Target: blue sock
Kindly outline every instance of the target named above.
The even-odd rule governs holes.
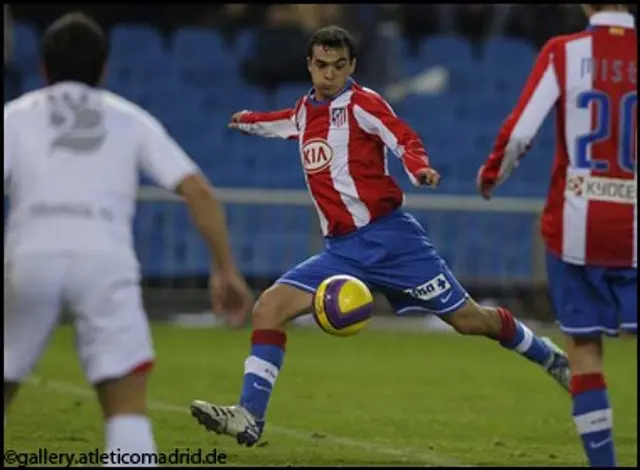
[[[616,462],[612,428],[612,411],[610,407],[606,385],[602,374],[586,374],[572,376],[571,389],[573,400],[573,419],[591,467],[616,467]]]
[[[263,421],[265,416],[270,396],[277,377],[282,366],[285,352],[286,338],[286,333],[274,330],[255,330],[252,334],[250,355],[245,362],[245,371],[242,391],[239,403],[252,414],[258,421]]]
[[[548,346],[528,328],[523,324],[514,318],[512,314],[507,310],[503,308],[496,309],[502,321],[502,330],[500,336],[497,338],[502,346],[509,350],[513,350],[535,363],[545,367],[549,366],[553,358],[553,350]]]

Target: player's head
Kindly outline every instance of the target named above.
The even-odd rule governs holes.
[[[345,86],[348,79],[355,71],[356,61],[355,45],[352,36],[344,29],[334,26],[327,26],[316,31],[309,43],[307,57],[307,65],[316,93],[321,94],[323,98],[330,98],[340,91]]]
[[[601,11],[628,11],[627,4],[581,4],[583,11],[588,18],[592,15]]]
[[[81,82],[90,86],[98,86],[102,80],[108,55],[108,41],[101,27],[90,17],[82,13],[69,13],[61,17],[49,26],[42,39],[42,51],[43,67],[46,79],[49,84],[67,81]]]

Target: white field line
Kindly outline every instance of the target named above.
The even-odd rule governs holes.
[[[346,447],[357,448],[370,452],[407,459],[419,460],[429,466],[448,466],[452,467],[469,466],[454,459],[442,456],[434,452],[430,451],[391,447],[368,441],[354,439],[340,436],[328,435],[319,432],[323,437],[315,439],[312,432],[297,430],[269,424],[267,429],[272,432],[304,440],[314,439],[314,442],[322,442]],[[75,385],[71,383],[37,377],[27,380],[27,384],[43,387],[62,394],[91,398],[95,398],[95,392],[88,388]],[[149,400],[148,405],[149,409],[165,412],[188,414],[188,407],[180,406]]]

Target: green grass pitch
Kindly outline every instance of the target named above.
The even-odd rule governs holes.
[[[250,449],[239,447],[232,439],[205,432],[188,414],[188,403],[196,397],[230,405],[237,400],[248,346],[248,332],[219,329],[188,329],[155,323],[153,330],[158,359],[150,384],[150,410],[159,451],[168,453],[177,448],[208,452],[214,449],[227,454],[227,465],[380,465],[567,466],[586,465],[570,416],[570,397],[548,376],[531,363],[485,339],[450,335],[366,330],[353,338],[333,338],[315,329],[291,329],[284,367],[271,400],[266,431],[261,446]],[[21,391],[8,415],[4,449],[33,452],[40,448],[61,452],[88,452],[103,445],[103,428],[100,412],[90,388],[85,383],[74,352],[72,329],[65,326],[56,332],[31,381]],[[606,370],[614,412],[615,436],[620,465],[637,466],[637,350],[635,337],[606,342]]]

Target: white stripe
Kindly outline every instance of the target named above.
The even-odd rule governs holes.
[[[262,378],[267,381],[273,386],[278,376],[279,370],[276,366],[256,356],[250,356],[245,360],[244,369],[245,374],[252,374]]]
[[[582,415],[574,416],[573,420],[580,435],[598,432],[612,428],[612,409],[606,409],[591,412]]]
[[[598,332],[603,332],[609,335],[614,336],[618,335],[618,329],[611,329],[600,326],[590,327],[575,327],[577,328],[570,327],[566,327],[559,323],[558,325],[561,331],[568,334],[586,334]]]
[[[539,130],[546,117],[560,96],[560,90],[553,63],[551,58],[531,97],[517,120],[507,143],[499,174],[500,180],[504,181],[517,165],[519,158],[525,153],[528,146]]]
[[[303,172],[308,189],[308,192],[315,207],[318,215],[322,234],[326,235],[328,231],[328,222],[327,218],[323,213],[319,206],[315,196],[311,190],[306,171]],[[297,117],[298,122],[302,124],[300,131],[300,137],[298,140],[301,163],[304,167],[303,157],[303,150],[304,140],[302,135],[305,131],[307,126],[306,119],[307,112],[306,111],[306,106],[304,103],[300,108]]]
[[[391,150],[396,156],[402,160],[404,170],[407,174],[414,185],[418,185],[418,182],[407,168],[403,159],[404,153],[404,148],[398,144],[398,141],[395,135],[375,116],[369,113],[359,106],[355,105],[353,107],[353,114],[360,127],[366,132],[375,135],[379,135],[387,148]]]
[[[533,340],[533,334],[530,329],[525,326],[526,325],[521,324],[522,329],[523,327],[524,335],[523,339],[515,348],[515,350],[521,353],[528,351],[532,344]]]
[[[347,113],[347,106],[354,92],[350,91],[345,93],[331,103],[328,115],[329,123],[329,129],[327,140],[330,146],[333,150],[333,157],[330,168],[334,188],[338,191],[345,206],[351,215],[356,227],[362,227],[368,224],[371,220],[371,216],[368,209],[360,198],[353,177],[350,172],[349,163],[349,143],[351,131],[350,126],[354,124],[349,121],[349,115],[345,116],[345,122],[342,126],[338,127],[333,126],[331,122],[331,114],[333,109],[340,108],[344,108],[345,115]]]
[[[567,179],[573,176],[588,176],[590,173],[588,169],[579,170],[575,167],[577,163],[576,148],[576,137],[589,133],[592,129],[592,114],[590,109],[581,109],[577,107],[577,94],[583,91],[592,89],[592,75],[582,68],[582,59],[592,57],[592,44],[590,36],[569,42],[566,46],[565,90],[565,136],[567,154],[569,158],[569,167],[567,173]],[[583,263],[586,258],[586,243],[588,199],[569,194],[565,190],[565,196],[563,214],[563,243],[562,248],[563,260],[567,262],[578,262]],[[586,152],[587,158],[591,159],[591,146],[587,146]]]
[[[438,466],[473,466],[464,464],[456,460],[423,449],[419,450],[391,447],[375,443],[377,442],[359,440],[343,437],[323,434],[324,438],[320,440],[314,438],[318,431],[305,431],[282,427],[269,423],[268,428],[269,432],[285,435],[303,440],[311,440],[315,443],[324,442],[330,447],[337,445],[345,447],[357,448],[368,452],[408,459],[421,460],[425,465]],[[79,396],[91,399],[95,398],[95,391],[66,382],[42,379],[34,377],[26,383],[43,387],[49,390],[72,396]],[[186,414],[190,411],[186,407],[149,400],[147,408],[158,411]]]

